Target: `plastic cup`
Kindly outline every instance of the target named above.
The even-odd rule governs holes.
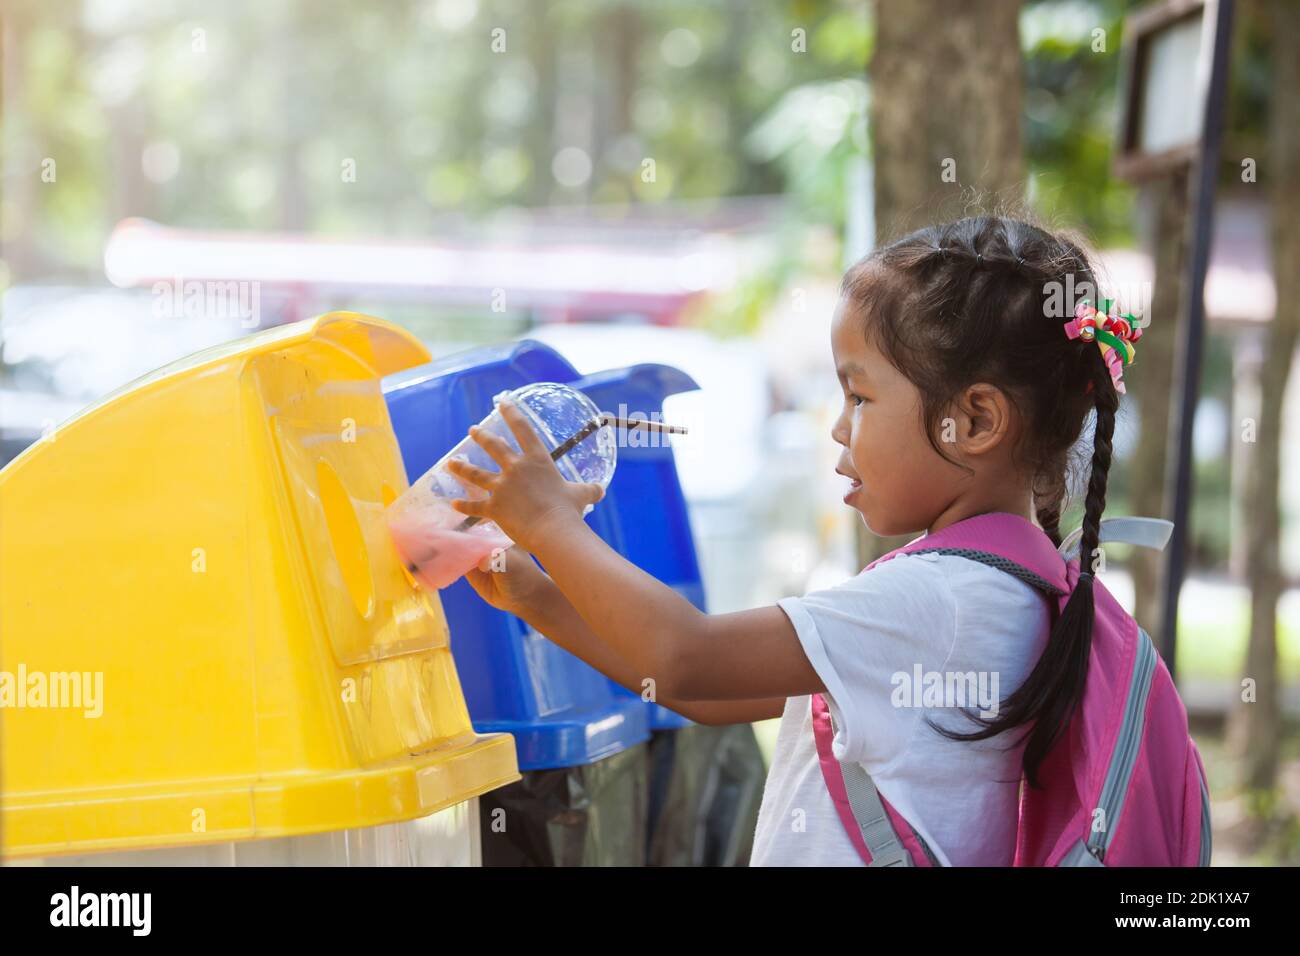
[[[468,525],[466,515],[450,507],[450,499],[483,499],[490,493],[474,484],[466,486],[447,470],[446,463],[455,457],[492,472],[500,467],[473,438],[466,436],[386,508],[386,518],[396,547],[408,570],[425,587],[436,590],[448,586],[498,549],[508,548],[513,542],[494,522],[484,519]],[[546,448],[552,451],[601,415],[596,405],[580,391],[559,383],[544,382],[529,385],[494,396],[494,404],[508,394],[540,436]],[[616,464],[616,438],[610,425],[602,425],[555,460],[557,468],[568,481],[593,482],[607,488]],[[479,428],[503,438],[517,453],[521,447],[497,408],[479,423]]]

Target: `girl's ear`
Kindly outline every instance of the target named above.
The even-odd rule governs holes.
[[[986,454],[999,446],[1010,437],[1014,429],[1014,411],[1010,401],[1001,389],[986,383],[977,383],[968,387],[956,403],[960,413],[957,419],[957,440],[959,447],[964,453],[975,455]]]

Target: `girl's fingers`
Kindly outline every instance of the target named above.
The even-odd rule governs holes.
[[[517,456],[515,452],[506,441],[498,436],[475,425],[470,427],[469,434],[502,469]]]
[[[580,513],[589,505],[594,505],[604,497],[604,489],[599,483],[587,482],[585,483],[571,483],[570,492],[570,500],[575,502]]]
[[[449,502],[452,508],[461,513],[471,516],[486,516],[486,505],[490,499],[470,500],[472,499],[450,499]]]
[[[499,473],[492,472],[463,460],[459,459],[451,459],[447,464],[447,468],[454,476],[487,490],[491,490],[495,482],[499,477]]]
[[[587,493],[585,503],[588,504],[595,504],[602,500],[605,494],[605,489],[601,484],[593,482],[585,483],[584,487]]]
[[[538,456],[549,459],[549,454],[540,437],[515,403],[504,399],[498,406],[502,416],[513,432],[521,448],[526,455]]]

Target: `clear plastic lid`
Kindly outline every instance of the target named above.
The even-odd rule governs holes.
[[[601,411],[585,394],[569,386],[551,382],[533,383],[494,397],[496,401],[507,393],[528,417],[541,437],[548,450],[552,451],[593,422],[600,420]],[[602,425],[556,460],[557,467],[568,480],[580,482],[595,482],[607,488],[615,469],[616,461],[616,442],[613,430],[609,425]]]

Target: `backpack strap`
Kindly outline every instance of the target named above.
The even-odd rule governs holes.
[[[859,855],[867,866],[938,866],[939,862],[921,836],[879,793],[871,777],[859,763],[837,761],[832,752],[834,721],[822,694],[814,694],[810,696],[814,734],[822,774],[840,820]]]
[[[991,512],[962,520],[934,533],[923,535],[885,557],[890,559],[898,554],[932,553],[953,554],[991,565],[1014,575],[1048,594],[1061,595],[1069,592],[1065,561],[1045,532],[1026,518],[1004,512]]]
[[[1052,546],[1051,539],[1036,525],[1022,517],[1002,512],[992,512],[960,521],[933,534],[923,535],[879,560],[886,560],[902,553],[939,553],[963,556],[1008,572],[1049,595],[1060,596],[1070,592],[1065,565],[1076,558],[1083,529],[1075,529],[1063,540],[1059,549]],[[1126,516],[1103,518],[1099,524],[1099,542],[1125,543],[1160,550],[1166,546],[1174,524],[1164,519]]]

